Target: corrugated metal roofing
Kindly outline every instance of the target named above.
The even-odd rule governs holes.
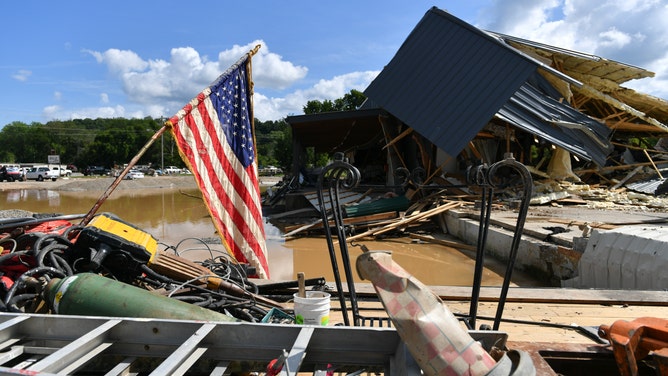
[[[578,277],[562,282],[562,286],[567,287],[609,289],[632,290],[666,290],[668,286],[668,274],[664,273],[668,265],[668,253],[662,251],[668,247],[668,233],[663,226],[628,226],[606,231],[594,230],[578,263]]]
[[[592,161],[600,166],[605,165],[606,158],[613,149],[612,144],[608,141],[611,130],[603,124],[579,112],[572,107],[557,100],[561,96],[543,77],[536,73],[522,86],[498,112],[496,116],[522,129],[587,160]]]
[[[411,33],[390,62],[364,92],[367,97],[428,139],[448,154],[457,155],[466,145],[488,122],[536,69],[537,64],[488,34],[435,7],[429,10]]]
[[[616,129],[634,132],[668,132],[668,101],[624,87],[619,85],[632,80],[654,77],[654,73],[642,68],[592,55],[565,49],[498,33],[489,32],[518,50],[542,61],[547,64],[557,61],[562,71],[569,76],[586,84],[603,93],[610,95],[615,99],[623,103],[628,107],[618,106],[622,110],[627,112],[629,107],[640,112],[640,116],[632,111],[628,112],[634,117],[638,117],[648,122],[651,126],[634,125],[634,123],[626,123],[616,126]]]
[[[661,178],[657,177],[657,178],[650,180],[631,183],[624,185],[629,189],[638,192],[654,195],[660,195],[668,193],[668,178]]]

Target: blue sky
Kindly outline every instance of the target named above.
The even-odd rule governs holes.
[[[289,115],[300,114],[307,100],[337,99],[352,89],[363,90],[391,59],[410,32],[432,6],[437,6],[478,27],[596,55],[644,68],[657,73],[654,78],[631,82],[626,86],[663,98],[668,98],[668,0],[512,0],[424,1],[420,0],[258,1],[215,1],[191,3],[171,0],[111,1],[27,1],[3,3],[3,21],[0,25],[2,46],[0,64],[0,127],[17,120],[26,123],[73,118],[171,116],[247,51],[257,44],[263,45],[253,60],[255,116],[261,120],[277,120]]]

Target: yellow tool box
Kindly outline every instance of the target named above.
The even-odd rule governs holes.
[[[91,261],[98,266],[110,252],[117,251],[123,251],[138,262],[143,263],[148,263],[154,258],[157,251],[157,240],[149,234],[109,213],[103,213],[94,217],[87,226],[82,229],[76,241],[77,248],[87,248],[95,251],[95,255],[91,256]]]

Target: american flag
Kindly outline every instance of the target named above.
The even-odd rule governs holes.
[[[169,120],[181,156],[191,169],[216,227],[229,253],[242,263],[248,263],[256,268],[258,278],[269,278],[269,272],[263,223],[252,124],[252,101],[250,89],[252,82],[249,75],[251,56],[250,52],[224,73],[208,88],[204,90]]]

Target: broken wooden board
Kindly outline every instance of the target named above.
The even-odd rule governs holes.
[[[343,219],[344,225],[372,225],[378,222],[393,219],[398,217],[398,213],[394,211],[392,212],[378,213],[365,216],[348,218]],[[291,237],[302,231],[310,229],[317,229],[322,228],[322,220],[317,220],[310,223],[291,226],[286,226],[284,230],[287,232],[282,237]],[[329,221],[330,226],[334,226],[334,220]]]

